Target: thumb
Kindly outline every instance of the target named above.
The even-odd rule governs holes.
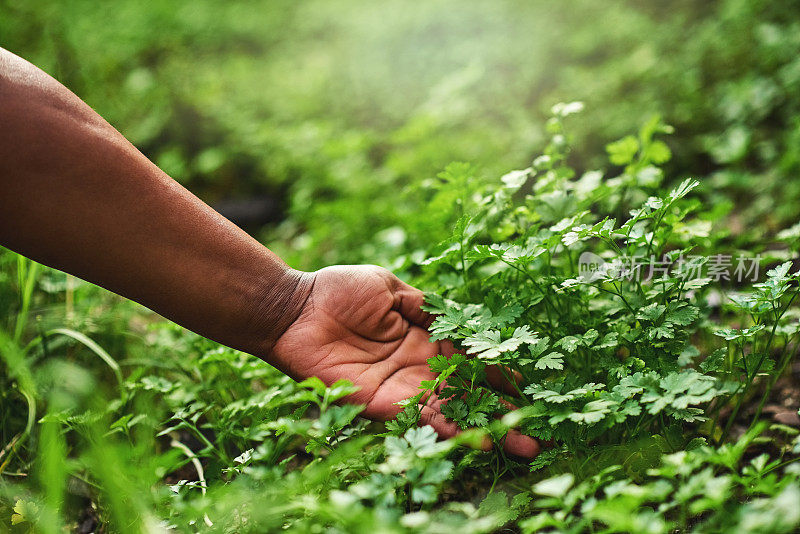
[[[416,325],[427,329],[433,321],[434,317],[429,313],[422,310],[421,308],[424,303],[424,293],[410,285],[396,278],[396,284],[394,294],[394,299],[393,309],[397,311],[407,320]]]

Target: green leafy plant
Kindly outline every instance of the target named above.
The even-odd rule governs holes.
[[[578,172],[570,142],[572,118],[583,106],[573,103],[556,106],[547,127],[551,140],[530,167],[488,180],[472,165],[455,163],[412,192],[429,201],[427,212],[450,236],[396,257],[398,270],[429,291],[424,308],[435,315],[430,337],[455,343],[457,353],[428,361],[435,374],[385,427],[358,418],[361,408],[339,403],[355,389],[345,381],[327,386],[315,378],[298,384],[261,362],[152,318],[87,284],[73,286],[65,276],[1,253],[0,260],[15,284],[0,352],[7,374],[0,376],[8,415],[0,421],[4,439],[0,454],[0,522],[13,531],[59,532],[83,521],[122,531],[232,531],[440,532],[447,529],[479,533],[509,528],[525,532],[708,532],[731,531],[792,532],[800,523],[795,509],[800,487],[798,430],[788,425],[762,422],[797,357],[798,275],[790,259],[797,240],[792,228],[776,236],[774,251],[750,245],[741,262],[721,263],[721,254],[739,254],[742,241],[728,239],[702,180],[668,180],[670,127],[654,116],[635,134],[607,146],[608,165]],[[476,450],[487,435],[499,446],[511,427],[540,440],[544,451],[527,465],[501,451]],[[432,391],[445,401],[441,410],[465,432],[442,443],[430,427],[418,427],[419,403]],[[736,281],[736,268],[748,275]]]
[[[703,421],[703,407],[731,388],[716,376],[701,373],[690,366],[700,351],[689,341],[702,310],[696,294],[710,280],[683,277],[676,256],[695,247],[698,221],[686,219],[698,204],[684,199],[698,183],[688,179],[663,198],[648,195],[648,189],[631,187],[639,173],[661,174],[656,165],[665,162],[670,152],[654,134],[670,130],[656,118],[648,122],[637,136],[608,146],[613,163],[625,166],[621,175],[604,179],[599,171],[591,171],[576,179],[574,170],[568,167],[563,118],[581,107],[575,104],[556,107],[549,127],[554,139],[532,168],[507,174],[500,189],[468,191],[467,167],[450,167],[442,177],[451,188],[463,190],[462,197],[472,199],[474,211],[459,217],[452,237],[441,245],[443,252],[422,262],[429,279],[438,282],[439,293],[430,295],[425,310],[438,315],[431,328],[432,339],[451,339],[471,358],[431,359],[431,367],[446,383],[439,396],[449,399],[444,412],[464,427],[487,424],[492,414],[505,411],[486,380],[486,366],[498,366],[517,386],[518,397],[509,400],[523,406],[522,430],[544,440],[558,439],[576,451],[596,443],[618,443],[648,435],[665,426]],[[614,259],[640,258],[666,264],[662,277],[638,271],[623,272],[624,264],[613,264]],[[608,206],[619,212],[626,199],[645,198],[622,223],[597,212]],[[579,275],[577,262],[588,255],[604,264],[605,269]],[[622,275],[615,277],[608,267]]]

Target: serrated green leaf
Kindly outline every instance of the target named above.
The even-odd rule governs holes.
[[[564,356],[560,353],[556,352],[551,352],[537,360],[535,367],[537,369],[554,369],[559,370],[564,368],[563,361]]]

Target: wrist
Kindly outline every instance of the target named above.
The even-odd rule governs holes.
[[[304,272],[286,267],[279,273],[263,277],[252,290],[250,312],[250,318],[247,322],[247,329],[253,342],[253,349],[247,351],[274,365],[273,349],[278,340],[301,314],[314,286],[315,273]]]

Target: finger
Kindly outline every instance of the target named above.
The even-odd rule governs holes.
[[[512,370],[504,366],[494,365],[486,368],[487,379],[494,389],[498,389],[507,395],[519,396],[518,386],[522,383],[523,377],[519,372]]]
[[[447,419],[440,411],[430,406],[421,406],[419,424],[421,426],[429,425],[433,427],[440,439],[448,439],[460,434],[461,430],[456,423]],[[506,452],[511,455],[524,458],[532,458],[539,454],[541,448],[538,441],[517,431],[512,429],[507,434],[503,442],[503,447]],[[481,450],[489,451],[492,447],[492,443],[488,436],[484,436],[480,446]]]
[[[439,342],[439,353],[449,359],[457,352],[458,352],[453,344],[450,340],[443,340]]]
[[[552,447],[552,442],[543,442],[522,434],[518,431],[513,429],[508,432],[504,445],[504,449],[511,454],[526,457],[532,457],[538,455],[542,446],[548,447]],[[518,409],[518,407],[504,399],[500,398],[499,400],[508,410],[513,411]]]
[[[504,450],[509,454],[520,457],[527,458],[532,458],[538,455],[541,449],[540,445],[537,440],[522,434],[518,431],[513,429],[508,431],[503,444]]]
[[[396,281],[396,289],[394,293],[395,302],[392,309],[398,310],[401,315],[412,323],[427,329],[430,326],[434,319],[433,315],[420,309],[424,303],[424,293],[421,291],[398,279]]]
[[[518,407],[510,402],[502,398],[498,398],[499,402],[505,406],[509,411],[513,411],[518,409]]]
[[[458,425],[454,422],[449,420],[439,411],[429,406],[421,406],[420,411],[419,426],[430,425],[437,433],[440,439],[448,439],[454,436],[460,432]]]

